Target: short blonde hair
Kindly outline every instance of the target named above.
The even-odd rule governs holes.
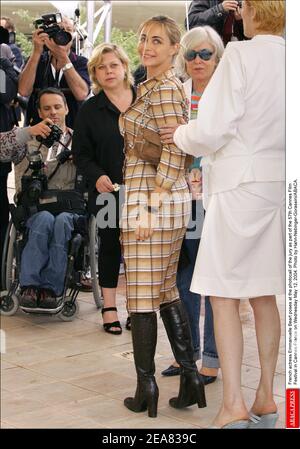
[[[189,77],[186,71],[186,61],[184,56],[187,51],[192,50],[196,47],[200,45],[204,42],[210,43],[213,47],[216,53],[216,60],[217,64],[218,64],[224,52],[224,45],[222,40],[218,33],[210,26],[199,26],[201,27],[196,27],[189,31],[185,33],[181,40],[180,49],[175,62],[175,68],[177,76],[186,81]]]
[[[254,22],[257,24],[256,29],[258,31],[265,31],[269,32],[273,34],[283,34],[285,27],[285,0],[245,0],[245,2],[248,6],[253,8],[255,11],[255,15]]]
[[[125,76],[124,80],[128,87],[132,86],[134,81],[129,66],[129,59],[127,55],[124,50],[120,47],[114,44],[107,43],[103,43],[94,48],[90,59],[88,63],[88,71],[90,78],[92,82],[92,90],[96,95],[103,89],[96,77],[95,72],[95,68],[101,64],[103,55],[109,53],[114,53],[116,56],[122,63],[125,67]]]

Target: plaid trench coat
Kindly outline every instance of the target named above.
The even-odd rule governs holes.
[[[176,275],[180,251],[190,214],[190,208],[191,200],[185,176],[185,154],[173,144],[163,146],[160,161],[157,167],[136,157],[133,152],[136,137],[142,122],[150,129],[157,132],[162,125],[179,123],[182,118],[187,119],[188,113],[187,102],[182,85],[175,76],[172,69],[156,77],[148,80],[138,86],[136,100],[127,111],[120,116],[120,129],[125,141],[125,148],[124,181],[126,190],[121,222],[122,233],[121,234],[127,283],[127,304],[129,312],[148,312],[157,311],[162,303],[175,301],[179,298],[176,282]],[[137,241],[135,235],[135,223],[139,216],[139,211],[143,209],[156,185],[168,191],[168,195],[160,207],[157,219],[157,225],[151,238],[144,241]],[[146,98],[150,98],[150,103],[145,112]]]

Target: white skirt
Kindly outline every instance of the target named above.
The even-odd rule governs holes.
[[[279,182],[257,183],[242,183],[238,188],[230,191],[214,194],[209,197],[200,244],[191,285],[191,291],[199,294],[227,298],[248,298],[267,295],[279,295],[285,293],[285,182]]]

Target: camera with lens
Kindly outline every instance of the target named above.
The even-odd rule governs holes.
[[[48,189],[48,181],[47,177],[43,172],[44,163],[39,149],[28,154],[27,157],[29,164],[28,169],[32,170],[31,175],[23,175],[21,179],[22,191],[22,200],[29,204],[37,203],[44,191]],[[63,145],[60,141],[60,138],[64,132],[56,125],[48,124],[49,128],[51,129],[51,133],[45,138],[38,136],[35,138],[42,144],[49,148],[56,142],[59,142]],[[71,151],[66,147],[56,158],[58,163],[61,165],[71,156]]]
[[[56,125],[48,124],[47,126],[51,129],[51,133],[45,138],[44,138],[41,136],[37,136],[36,139],[48,148],[49,148],[55,143],[53,142],[59,141],[61,136],[63,133],[63,132],[60,127],[59,127]]]
[[[60,13],[51,13],[42,15],[42,17],[34,21],[35,28],[43,31],[48,34],[49,38],[52,38],[54,42],[58,45],[62,46],[66,46],[72,39],[72,35],[68,32],[61,28],[60,24],[62,23],[62,17]]]
[[[22,202],[24,202],[28,205],[37,203],[42,194],[43,191],[47,190],[48,186],[47,180],[47,176],[42,172],[44,165],[41,152],[37,150],[33,152],[28,154],[27,157],[29,164],[28,169],[32,169],[32,173],[29,175],[23,175],[21,179],[21,184]]]

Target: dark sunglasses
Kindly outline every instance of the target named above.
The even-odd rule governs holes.
[[[207,49],[203,49],[199,51],[198,52],[194,50],[190,50],[185,53],[184,58],[188,61],[193,61],[197,56],[198,55],[202,60],[207,61],[211,59],[214,53],[214,52],[211,51]]]

